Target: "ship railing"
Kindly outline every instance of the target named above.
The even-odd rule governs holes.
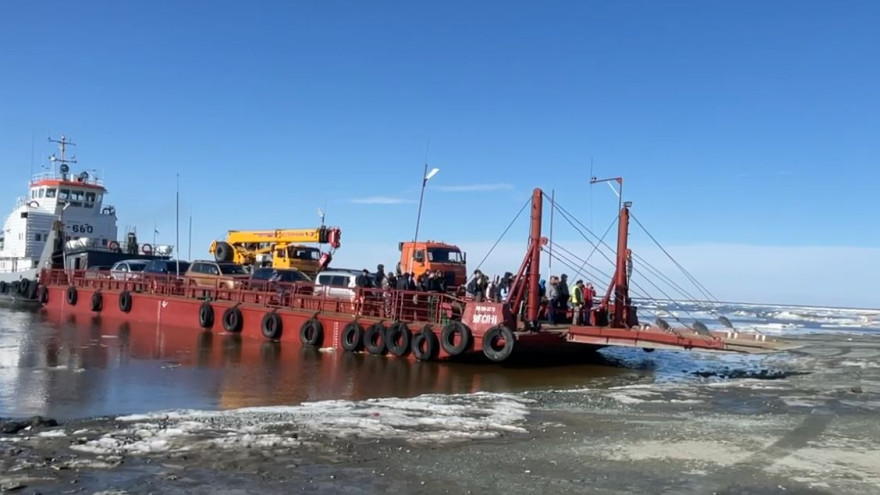
[[[324,286],[301,282],[294,283],[219,279],[207,282],[184,276],[141,273],[111,274],[109,270],[45,270],[43,279],[47,285],[70,285],[97,290],[108,290],[138,292],[203,300],[220,301],[291,309],[319,313],[336,313],[375,318],[381,320],[441,324],[460,318],[465,302],[446,293],[418,291],[357,288],[346,292],[344,296],[334,295]]]
[[[91,175],[90,175],[85,180],[79,181],[79,174],[71,172],[67,174],[66,180],[71,181],[80,182],[84,184],[100,186],[104,187],[104,181]],[[31,180],[31,184],[46,180],[65,180],[62,175],[53,171],[49,171],[32,175]]]

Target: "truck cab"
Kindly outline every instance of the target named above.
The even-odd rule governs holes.
[[[444,275],[447,288],[453,288],[463,286],[467,283],[466,253],[462,252],[458,246],[442,242],[429,240],[417,242],[399,242],[400,260],[398,268],[401,273],[412,273],[416,279],[425,272],[440,270]]]

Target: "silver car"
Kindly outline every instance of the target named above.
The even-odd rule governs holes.
[[[141,278],[144,270],[148,263],[148,260],[124,260],[116,262],[111,268],[110,273],[111,278],[118,280],[128,280]]]

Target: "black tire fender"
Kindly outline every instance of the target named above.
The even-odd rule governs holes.
[[[482,348],[484,355],[494,362],[500,362],[506,360],[514,350],[516,341],[514,333],[507,327],[500,325],[488,330],[483,337],[482,344]],[[503,346],[498,345],[499,340],[503,340]]]
[[[439,356],[440,348],[440,341],[434,333],[432,325],[426,324],[420,331],[413,335],[411,346],[412,351],[417,360],[424,361],[436,360]]]
[[[8,285],[6,281],[0,281],[0,294],[4,293],[7,291],[8,287]]]
[[[48,301],[48,296],[49,292],[46,286],[40,286],[38,290],[38,295],[37,293],[38,301],[42,304],[46,304]]]
[[[471,329],[459,321],[453,321],[446,324],[441,332],[440,343],[443,350],[447,352],[450,356],[458,356],[471,348],[473,344],[473,337]],[[453,344],[456,334],[460,335],[458,344]]]
[[[323,342],[323,327],[321,323],[318,319],[313,317],[303,323],[300,329],[300,339],[302,344],[305,345],[319,347]]]
[[[390,327],[386,332],[385,341],[386,346],[389,351],[396,356],[401,357],[405,356],[409,353],[411,349],[412,333],[409,329],[407,324],[403,322],[397,322]]]
[[[283,325],[281,317],[274,311],[266,313],[262,319],[261,328],[263,336],[268,339],[278,339],[281,337],[283,329]]]
[[[352,321],[343,328],[341,335],[341,345],[343,349],[348,352],[355,352],[363,349],[364,335],[364,328],[356,321]]]
[[[387,352],[386,339],[386,331],[385,326],[381,323],[377,322],[370,326],[367,330],[364,337],[364,346],[369,353],[377,355],[383,355]]]
[[[214,321],[214,312],[213,308],[207,300],[200,305],[199,312],[199,324],[201,328],[205,329],[212,328]]]
[[[241,331],[243,321],[241,310],[237,307],[230,307],[225,310],[223,314],[223,328],[228,332],[237,333]]]
[[[73,306],[76,305],[77,299],[77,290],[75,286],[69,286],[66,292],[66,299],[69,305]]]
[[[127,290],[125,290],[120,293],[118,301],[119,308],[122,312],[126,313],[130,312],[132,305],[132,300],[131,293]]]
[[[90,303],[90,307],[92,311],[97,312],[101,311],[103,304],[103,297],[100,291],[95,291],[92,295]]]
[[[30,288],[31,284],[30,280],[26,278],[25,278],[20,281],[18,288],[18,291],[19,295],[25,296],[28,292]]]
[[[29,290],[25,293],[25,297],[30,300],[36,300],[38,292],[40,287],[36,281],[33,281],[30,285]]]

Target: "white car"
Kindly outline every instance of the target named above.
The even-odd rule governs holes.
[[[148,260],[124,260],[116,262],[111,268],[110,273],[111,278],[118,280],[127,280],[140,278],[144,270],[148,263]]]

